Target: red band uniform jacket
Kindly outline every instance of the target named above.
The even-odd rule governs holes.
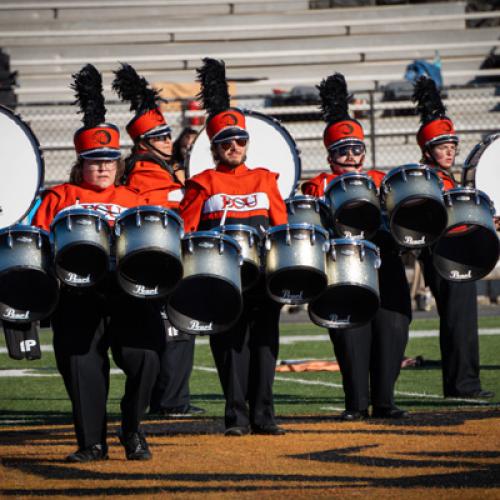
[[[219,225],[226,211],[225,225],[236,224],[242,224],[257,227],[265,227],[286,224],[288,219],[285,204],[278,189],[277,180],[279,175],[264,168],[249,169],[244,163],[234,168],[219,163],[216,169],[208,169],[187,180],[185,195],[180,205],[180,214],[184,221],[186,233],[199,230],[207,230]]]

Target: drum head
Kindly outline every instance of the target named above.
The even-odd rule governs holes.
[[[43,180],[44,164],[38,141],[28,126],[17,116],[5,107],[0,106],[0,228],[8,227],[23,219],[28,213],[32,206]]]
[[[500,165],[499,161],[500,155],[500,133],[496,138],[485,147],[478,150],[479,159],[471,158],[471,162],[475,163],[475,187],[485,192],[492,200],[497,210],[500,210],[500,184],[499,180],[500,174]],[[474,164],[470,166],[474,169]]]
[[[301,174],[301,159],[294,141],[288,131],[275,119],[256,112],[245,110],[246,126],[250,136],[246,164],[250,169],[262,167],[279,174],[278,186],[283,199],[288,198],[294,191]],[[197,137],[191,148],[187,161],[187,174],[191,177],[209,168],[215,168],[210,148],[210,143],[207,135],[203,129]]]

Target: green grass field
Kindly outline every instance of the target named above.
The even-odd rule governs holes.
[[[18,361],[10,359],[6,353],[0,353],[0,425],[70,422],[70,405],[61,378],[58,374],[52,352],[44,352],[41,361]],[[275,384],[275,396],[277,416],[305,415],[334,415],[343,409],[343,396],[340,373],[322,372],[307,373],[278,373]],[[479,403],[442,399],[441,370],[438,363],[440,357],[437,337],[411,338],[406,351],[407,356],[423,356],[425,360],[435,361],[422,368],[403,369],[396,387],[398,405],[413,411],[441,410],[467,406],[471,407]],[[207,409],[207,416],[223,416],[223,398],[208,345],[204,343],[196,347],[195,366],[191,380],[192,403]],[[280,359],[332,359],[333,350],[329,341],[314,340],[313,336],[325,334],[325,330],[310,324],[282,324],[281,336],[310,335],[311,341],[282,344],[280,351]],[[481,375],[483,388],[495,391],[496,397],[489,404],[500,405],[500,335],[480,335]],[[125,377],[121,374],[112,375],[108,409],[111,418],[119,418],[119,404]],[[416,320],[411,324],[412,331],[438,329],[437,319],[425,320]],[[500,317],[480,317],[480,328],[500,328]],[[9,376],[6,370],[29,370],[29,373],[43,376]],[[46,330],[41,332],[41,344],[51,345],[51,332]],[[0,346],[5,346],[2,334]]]

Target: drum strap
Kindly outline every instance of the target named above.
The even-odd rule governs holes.
[[[125,184],[129,176],[133,170],[136,162],[141,161],[147,161],[152,162],[158,164],[161,168],[165,170],[175,179],[175,173],[171,165],[170,165],[165,161],[150,153],[133,153],[127,160],[125,166],[125,170],[123,175],[121,179],[121,183]]]

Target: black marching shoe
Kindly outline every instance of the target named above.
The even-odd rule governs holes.
[[[372,411],[372,418],[391,419],[405,419],[409,417],[408,412],[399,408],[395,406],[394,407],[386,408],[374,407]]]
[[[251,432],[248,426],[234,426],[226,429],[224,433],[225,436],[235,437],[239,437],[247,435]]]
[[[252,433],[260,435],[271,435],[278,436],[286,434],[286,431],[282,428],[275,424],[269,424],[265,425],[252,425]]]
[[[129,434],[125,436],[120,434],[120,443],[124,446],[127,460],[150,460],[152,456],[147,443],[145,437],[143,433],[139,431]]]
[[[108,458],[108,449],[106,445],[100,444],[95,444],[85,448],[81,448],[67,456],[66,459],[67,462],[78,463],[83,463],[92,461],[107,460]]]
[[[456,398],[479,399],[490,399],[494,397],[495,393],[492,391],[485,390],[481,389],[478,389],[478,390],[470,392],[464,393],[460,393],[455,395],[448,395],[444,397],[451,398]]]
[[[368,418],[368,410],[344,410],[340,415],[340,420],[349,422],[350,421],[358,421],[363,420]]]

